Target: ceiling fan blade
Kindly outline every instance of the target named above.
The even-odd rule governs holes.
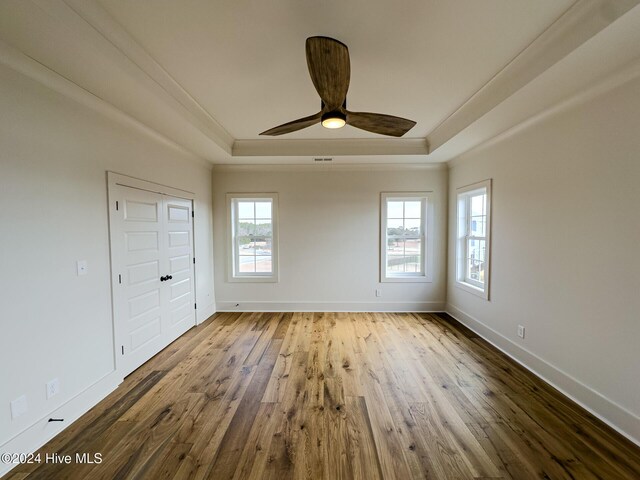
[[[400,137],[410,130],[417,122],[399,117],[383,114],[363,112],[353,112],[347,111],[347,118],[346,123],[354,127],[371,132],[389,136]]]
[[[336,110],[342,106],[346,98],[350,80],[350,60],[347,46],[337,40],[327,37],[318,36],[306,38],[306,53],[309,72],[314,85],[318,93],[328,110]]]
[[[308,127],[320,122],[322,114],[322,112],[318,112],[317,114],[295,120],[278,126],[270,129],[259,134],[261,135],[276,136],[297,131]]]

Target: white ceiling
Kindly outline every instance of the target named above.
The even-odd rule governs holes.
[[[383,0],[253,0],[1,0],[0,5],[0,62],[5,64],[89,106],[122,118],[212,163],[309,163],[313,156],[331,156],[339,163],[425,163],[446,161],[486,141],[621,70],[640,57],[640,0],[409,0],[394,3]],[[318,125],[283,137],[258,137],[260,131],[318,111],[320,102],[307,72],[304,43],[307,36],[328,35],[348,44],[351,58],[351,82],[347,101],[349,109],[391,114],[413,119],[418,123],[403,139],[384,137],[349,127],[327,131]]]
[[[101,4],[166,71],[236,139],[255,139],[260,132],[276,125],[320,111],[320,101],[308,75],[304,44],[306,38],[315,35],[331,36],[348,44],[352,69],[348,106],[351,110],[387,113],[412,119],[418,122],[406,137],[424,137],[479,89],[566,10],[575,0],[447,0],[415,0],[399,2],[360,0],[300,1],[296,0],[248,1],[159,1],[100,0]],[[350,127],[331,132],[318,125],[289,135],[286,138],[371,138],[380,136]]]

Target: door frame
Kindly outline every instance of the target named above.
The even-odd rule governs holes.
[[[164,195],[181,198],[190,201],[192,212],[194,212],[195,194],[192,192],[121,174],[111,171],[107,171],[108,226],[110,271],[112,331],[114,369],[118,372],[122,372],[122,356],[119,350],[118,336],[119,332],[116,320],[116,298],[115,291],[119,284],[117,267],[114,263],[114,257],[113,250],[115,243],[114,233],[112,227],[112,219],[116,211],[116,196],[115,191],[118,186],[122,186]],[[195,264],[191,264],[193,280],[193,295],[194,301],[197,305],[197,289]],[[192,219],[192,251],[195,259],[195,215]],[[198,324],[196,311],[194,326]]]

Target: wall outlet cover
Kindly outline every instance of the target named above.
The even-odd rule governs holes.
[[[10,402],[12,419],[15,419],[26,413],[28,410],[27,396],[23,395]]]
[[[518,325],[518,329],[517,333],[519,337],[524,339],[525,335],[525,327],[521,325]]]
[[[49,399],[54,396],[58,394],[60,389],[59,379],[55,378],[50,381],[46,384],[46,398]]]

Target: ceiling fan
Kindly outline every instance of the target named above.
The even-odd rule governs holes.
[[[303,129],[320,122],[326,128],[333,129],[340,128],[347,124],[360,129],[375,133],[397,137],[401,137],[415,125],[414,121],[390,115],[364,112],[351,112],[346,109],[346,97],[350,80],[350,60],[347,46],[341,42],[332,38],[320,36],[306,38],[306,55],[309,72],[313,83],[321,99],[321,110],[316,114],[289,122],[262,132],[260,135],[276,136],[289,133]]]

